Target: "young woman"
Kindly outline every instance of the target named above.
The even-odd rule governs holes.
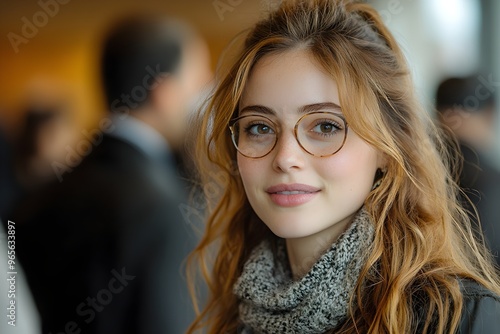
[[[352,1],[311,0],[307,1],[283,1],[278,9],[252,29],[234,63],[219,82],[203,120],[199,137],[199,161],[212,163],[204,166],[207,197],[217,200],[208,220],[204,237],[193,255],[207,280],[210,294],[207,304],[191,327],[190,332],[231,333],[495,333],[500,327],[499,279],[481,242],[476,241],[467,215],[457,202],[458,195],[446,143],[417,101],[405,60],[398,46],[376,12],[367,5]]]

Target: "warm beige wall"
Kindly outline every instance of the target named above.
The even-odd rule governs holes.
[[[28,89],[35,82],[40,87],[48,89],[54,81],[61,88],[51,89],[46,94],[69,95],[74,102],[80,127],[89,127],[102,115],[103,109],[96,61],[99,40],[104,30],[118,17],[131,12],[144,11],[151,11],[185,19],[192,23],[206,39],[211,50],[213,67],[223,49],[236,33],[244,29],[262,15],[261,1],[239,0],[195,0],[169,1],[145,0],[141,1],[123,0],[102,1],[92,0],[40,0],[48,4],[54,15],[46,14],[47,23],[39,27],[35,36],[26,38],[27,43],[17,45],[18,53],[9,40],[9,32],[23,37],[24,18],[33,23],[34,15],[43,24],[43,9],[36,0],[30,3],[13,0],[4,0],[0,10],[0,121],[9,128],[10,132],[14,132],[22,117],[22,105]]]

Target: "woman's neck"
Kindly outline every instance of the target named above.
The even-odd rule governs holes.
[[[308,272],[317,261],[331,246],[346,229],[352,221],[352,217],[349,218],[335,224],[324,230],[312,235],[300,238],[294,238],[286,239],[286,247],[290,266],[294,281],[302,277]]]

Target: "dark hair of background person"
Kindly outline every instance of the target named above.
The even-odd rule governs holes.
[[[167,21],[157,17],[144,16],[144,17],[125,18],[110,31],[102,48],[101,69],[105,95],[109,107],[115,101],[123,99],[123,94],[129,94],[137,87],[142,87],[153,84],[154,80],[158,80],[164,74],[175,74],[179,67],[182,59],[185,45],[196,38],[195,33],[186,25],[178,21],[171,20]],[[131,110],[137,109],[147,103],[150,91],[146,89],[146,98],[139,100],[135,100],[129,106]],[[146,78],[152,73],[156,75],[152,78]]]
[[[495,105],[495,95],[490,93],[482,94],[479,98],[476,91],[479,83],[475,75],[462,78],[454,77],[446,79],[439,84],[436,94],[436,108],[438,112],[442,112],[449,108],[457,107],[461,107],[470,112],[480,112],[485,110],[485,108]],[[477,97],[473,100],[471,100],[472,104],[468,103],[467,97]]]
[[[42,128],[54,122],[67,119],[68,116],[60,106],[54,106],[34,106],[28,107],[23,125],[16,148],[17,162],[18,166],[26,164],[28,158],[37,154],[37,144],[36,140]]]
[[[52,162],[57,161],[64,156],[64,146],[71,144],[72,132],[73,130],[72,125],[74,120],[69,108],[69,104],[63,100],[56,101],[34,101],[28,102],[24,110],[25,114],[20,132],[15,143],[14,161],[13,166],[16,175],[16,179],[22,192],[28,192],[47,183],[56,177],[51,165]]]

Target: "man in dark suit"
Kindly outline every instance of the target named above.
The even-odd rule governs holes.
[[[436,104],[440,120],[444,124],[454,133],[459,141],[464,161],[460,177],[460,186],[470,201],[464,199],[464,205],[472,214],[473,222],[478,223],[471,202],[477,210],[485,239],[498,265],[500,265],[500,172],[489,162],[485,154],[490,148],[494,137],[494,127],[495,105],[494,92],[485,79],[481,75],[462,78],[450,78],[443,81],[438,88],[436,98]]]
[[[105,91],[111,111],[100,123],[100,131],[87,131],[87,151],[92,150],[77,167],[61,163],[54,165],[59,181],[23,201],[9,219],[16,222],[16,249],[41,316],[43,333],[78,333],[115,334],[138,333],[183,333],[194,318],[183,273],[183,261],[196,242],[193,232],[180,213],[180,205],[188,203],[184,195],[185,187],[178,177],[172,151],[182,142],[185,131],[185,110],[206,79],[208,51],[195,33],[186,26],[175,21],[134,19],[122,22],[111,31],[104,44],[102,60],[102,71]]]

